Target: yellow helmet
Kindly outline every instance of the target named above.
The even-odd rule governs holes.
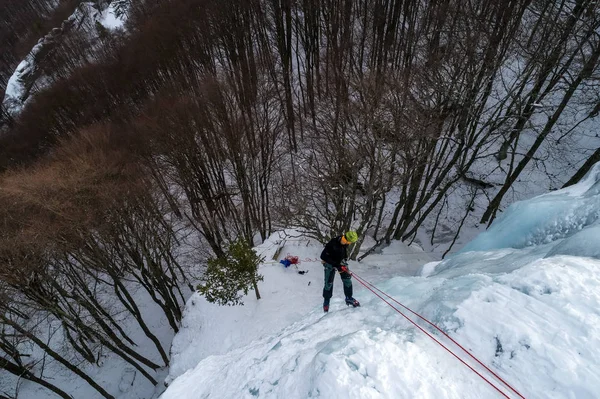
[[[354,231],[347,231],[344,235],[345,239],[350,243],[355,243],[358,239],[358,234]]]

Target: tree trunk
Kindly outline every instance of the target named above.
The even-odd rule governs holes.
[[[481,223],[492,222],[504,196],[531,160],[554,126],[571,99],[576,90],[584,79],[589,78],[597,65],[600,54],[600,46],[598,46],[585,64],[578,76],[569,86],[559,106],[547,122],[543,129],[537,137],[535,141],[513,171],[507,178],[505,183],[497,195],[493,198],[481,219]]]
[[[563,188],[570,186],[579,182],[587,173],[591,169],[593,165],[600,161],[600,148],[598,148],[586,161],[580,168],[562,187]]]
[[[256,296],[257,300],[260,300],[261,298],[261,296],[258,287],[257,282],[255,278],[253,278],[252,282],[253,286]]]
[[[0,369],[3,369],[18,377],[34,382],[48,389],[56,394],[60,397],[64,399],[73,399],[73,397],[61,389],[54,385],[36,376],[32,373],[25,367],[21,367],[11,362],[6,359],[0,358]]]
[[[53,350],[36,336],[13,321],[8,319],[4,316],[0,314],[0,318],[5,324],[9,325],[32,341],[52,357],[68,369],[83,379],[104,397],[108,399],[114,399],[114,396],[111,395],[99,385],[90,377],[82,371]]]

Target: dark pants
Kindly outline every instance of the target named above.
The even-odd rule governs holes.
[[[337,269],[331,265],[325,262],[324,267],[324,283],[323,296],[326,303],[329,303],[330,298],[332,297],[333,287],[333,283]],[[353,291],[351,277],[350,273],[345,272],[341,272],[340,275],[343,283],[344,293],[346,297],[352,297]]]

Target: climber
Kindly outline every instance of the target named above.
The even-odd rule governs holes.
[[[323,308],[324,312],[328,312],[330,300],[332,296],[333,288],[333,283],[336,271],[339,272],[342,280],[345,297],[345,302],[348,306],[352,305],[354,307],[360,306],[359,302],[352,297],[353,292],[351,274],[348,269],[347,260],[347,249],[348,245],[357,241],[359,235],[354,231],[349,231],[341,236],[336,237],[332,239],[326,244],[324,249],[321,254],[322,262],[324,266],[324,280],[323,299],[324,297]]]

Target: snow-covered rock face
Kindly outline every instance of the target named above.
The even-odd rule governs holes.
[[[111,3],[107,9],[103,12],[99,22],[108,29],[118,29],[124,27],[124,17],[117,17],[114,3]]]
[[[582,240],[593,239],[594,231],[597,231],[600,218],[600,164],[597,164],[579,184],[531,199],[512,204],[499,219],[495,221],[488,231],[481,234],[462,249],[461,252],[476,251],[481,251],[504,248],[524,248],[530,246],[552,243],[556,243],[556,249],[548,252],[554,254],[569,254],[579,256],[592,256],[600,258],[600,249],[586,246],[585,253],[579,252],[583,249]],[[565,242],[560,241],[566,238]]]
[[[590,255],[600,247],[598,193],[600,170],[598,164],[581,183],[570,188],[522,202],[508,209],[502,219],[470,245],[470,249],[442,262],[424,264],[418,277],[405,272],[409,262],[401,266],[406,249],[399,246],[350,266],[353,271],[436,324],[526,398],[597,398],[600,380],[600,260],[573,255]],[[318,263],[307,265],[313,284],[300,283],[294,272],[270,262],[262,267],[266,277],[261,288],[264,298],[258,303],[248,301],[248,308],[229,308],[223,312],[195,296],[187,308],[182,335],[175,338],[171,374],[174,379],[162,399],[211,398],[496,398],[518,396],[465,354],[446,337],[405,310],[407,315],[501,390],[502,394],[381,300],[355,282],[355,296],[363,305],[359,309],[346,308],[342,303],[340,281],[336,278],[330,314],[323,314],[320,307],[321,273]],[[307,244],[298,255],[314,259],[322,247]]]
[[[54,48],[61,35],[72,29],[84,30],[92,36],[97,36],[95,22],[99,22],[109,29],[117,29],[123,25],[123,21],[114,16],[114,6],[110,3],[104,1],[99,3],[89,2],[84,2],[80,4],[69,18],[62,23],[60,27],[53,28],[48,34],[41,38],[22,62],[17,67],[7,83],[3,104],[10,115],[16,116],[22,109],[29,97],[33,86],[39,81],[38,62],[50,51]]]

